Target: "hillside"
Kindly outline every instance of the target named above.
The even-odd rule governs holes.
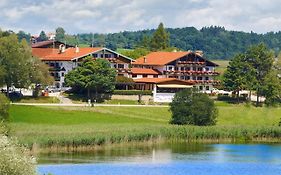
[[[228,31],[221,27],[212,26],[210,27],[206,27],[199,30],[193,27],[177,28],[174,29],[170,28],[166,29],[170,34],[170,45],[178,48],[184,50],[203,50],[207,58],[212,59],[229,59],[237,53],[245,51],[248,46],[262,42],[263,42],[270,48],[274,50],[276,54],[280,51],[281,43],[281,32],[276,32],[278,33],[271,32],[264,34],[258,34],[253,32],[249,33],[238,31]],[[122,48],[131,49],[135,48],[141,42],[142,38],[146,35],[151,36],[155,30],[154,29],[150,30],[135,31],[133,32],[126,31],[118,33],[104,34],[79,34],[75,37],[79,39],[79,44],[86,44],[90,45],[93,41],[94,46],[104,46],[114,50],[118,48]]]

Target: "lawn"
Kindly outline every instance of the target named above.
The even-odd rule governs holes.
[[[24,106],[12,106],[10,111],[11,117],[11,134],[17,137],[21,143],[27,144],[30,148],[35,142],[43,147],[48,147],[58,145],[62,146],[71,145],[81,146],[98,145],[108,143],[139,141],[162,138],[175,139],[186,139],[190,140],[197,139],[214,139],[229,138],[231,140],[244,137],[248,139],[254,137],[271,137],[279,139],[281,135],[281,128],[277,126],[281,113],[281,108],[263,108],[247,107],[243,105],[225,105],[219,104],[219,114],[217,126],[209,127],[179,126],[170,125],[169,122],[171,115],[168,107],[95,107],[91,108],[87,107],[46,107]]]

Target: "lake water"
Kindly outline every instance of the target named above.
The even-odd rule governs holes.
[[[225,175],[274,175],[281,174],[281,144],[199,144],[177,143],[165,143],[165,144],[134,146],[120,146],[112,148],[107,148],[92,152],[56,154],[41,154],[39,157],[38,171],[41,175],[51,173],[55,175],[139,175]]]

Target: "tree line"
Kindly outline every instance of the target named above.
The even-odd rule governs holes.
[[[258,34],[253,32],[233,31],[227,31],[224,27],[214,26],[204,27],[199,30],[193,27],[175,28],[166,28],[169,46],[177,48],[181,50],[203,50],[206,57],[210,59],[229,59],[233,57],[237,54],[245,51],[249,46],[258,44],[262,42],[277,55],[281,49],[281,31],[277,32],[269,32],[265,34]],[[137,49],[139,50],[145,48],[157,29],[134,31],[127,31],[116,33],[101,34],[97,33],[84,33],[73,35],[68,35],[62,27],[58,27],[56,30],[56,38],[69,44],[75,45],[101,47],[106,47],[115,50],[120,48],[125,49]],[[17,34],[19,40],[23,39],[23,38],[29,41],[31,36],[23,31],[19,31]],[[39,37],[39,41],[45,40],[47,39],[45,31],[41,31]],[[5,31],[12,34],[14,31]]]

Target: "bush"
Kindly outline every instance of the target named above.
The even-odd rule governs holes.
[[[115,90],[114,89],[113,94],[118,95],[152,95],[152,91],[148,90],[142,90],[144,91],[140,90]]]
[[[36,175],[35,162],[25,153],[24,149],[19,146],[14,142],[9,140],[6,136],[0,135],[0,174],[3,175]]]
[[[213,100],[209,98],[207,94],[199,93],[197,90],[193,89],[185,89],[175,94],[175,96],[173,100],[170,104],[170,109],[172,113],[172,117],[171,122],[173,124],[183,125],[186,124],[202,126],[209,125],[213,125],[216,123],[217,111]]]
[[[0,95],[0,122],[3,121],[7,121],[9,116],[9,109],[10,103],[8,99],[7,99],[5,95],[1,94]]]

